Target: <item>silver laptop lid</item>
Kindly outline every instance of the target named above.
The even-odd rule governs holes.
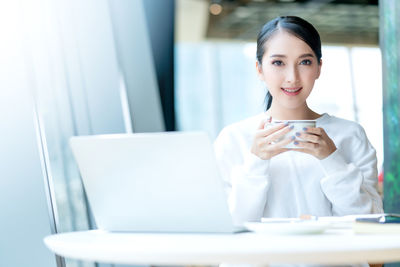
[[[226,198],[218,171],[212,145],[206,133],[196,132],[165,132],[163,133],[128,134],[71,137],[70,143],[73,153],[78,164],[88,198],[97,226],[101,229],[112,231],[176,232],[233,232],[234,228],[228,209]]]

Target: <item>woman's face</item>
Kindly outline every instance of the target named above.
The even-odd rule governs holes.
[[[262,65],[257,64],[257,69],[260,79],[264,81],[273,98],[273,106],[277,105],[283,108],[295,109],[306,105],[306,100],[312,90],[315,80],[319,77],[322,61],[319,65],[316,56],[312,49],[303,41],[295,36],[285,31],[278,30],[265,44],[265,52],[262,61]]]

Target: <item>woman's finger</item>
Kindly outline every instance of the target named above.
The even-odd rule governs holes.
[[[311,134],[312,134],[321,136],[324,132],[325,133],[323,129],[324,128],[317,127],[319,128],[310,127],[306,127],[302,129],[305,130],[303,131]]]
[[[301,148],[314,150],[318,148],[319,144],[317,143],[310,142],[297,140],[294,143],[294,144],[296,147],[297,150],[297,147]]]
[[[314,143],[320,143],[322,139],[323,138],[319,135],[312,134],[304,132],[303,133],[299,132],[297,132],[295,133],[296,137],[297,137],[306,141]]]
[[[271,142],[275,142],[281,139],[294,128],[292,125],[288,126],[282,128],[276,131],[268,136],[267,135],[267,139]],[[292,141],[294,138],[293,136]]]
[[[281,123],[283,124],[272,125],[268,125],[268,127],[262,130],[259,130],[256,134],[256,136],[261,136],[265,137],[270,135],[275,132],[289,125],[287,124]]]
[[[283,147],[291,143],[295,138],[293,136],[289,138],[286,138],[280,141],[270,145],[270,149],[273,150],[278,150],[283,149],[282,152],[291,150]]]
[[[272,118],[271,116],[267,116],[266,118],[262,119],[258,127],[258,130],[262,130],[264,129],[266,124],[271,122]]]

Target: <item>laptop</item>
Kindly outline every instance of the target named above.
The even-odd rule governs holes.
[[[152,232],[207,233],[231,233],[239,230],[233,224],[228,208],[226,194],[223,188],[211,142],[206,133],[198,132],[164,132],[157,133],[119,134],[71,137],[70,142],[71,147],[82,177],[83,183],[94,218],[98,228],[109,231]]]

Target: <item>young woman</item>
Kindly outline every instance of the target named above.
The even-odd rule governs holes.
[[[259,77],[267,86],[268,92],[266,99],[267,107],[266,112],[226,127],[221,132],[215,142],[215,152],[226,187],[230,210],[235,223],[239,225],[247,221],[259,221],[263,217],[298,217],[302,215],[329,216],[339,216],[352,214],[383,213],[381,197],[377,194],[377,181],[376,154],[363,129],[359,124],[332,116],[326,113],[319,114],[310,109],[307,104],[307,99],[313,88],[315,80],[319,77],[322,65],[321,42],[318,32],[310,23],[298,17],[290,16],[283,16],[274,19],[264,25],[258,36],[256,69]],[[283,123],[270,127],[271,120],[316,120],[316,127],[309,127],[300,132],[293,132],[289,125]],[[297,147],[293,149],[283,148],[292,141]],[[291,137],[280,140],[290,131]]]

